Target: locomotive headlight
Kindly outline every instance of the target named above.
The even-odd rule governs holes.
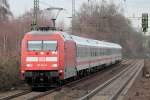
[[[40,52],[41,55],[44,55],[44,52]]]
[[[55,53],[56,54],[58,54],[57,50]]]
[[[52,54],[58,54],[57,51],[52,51]]]
[[[26,64],[27,67],[32,67],[32,64]]]
[[[20,72],[23,74],[26,72],[23,70]]]
[[[58,67],[58,65],[56,64],[52,64],[52,67]]]
[[[62,73],[63,71],[64,70],[59,70],[59,73]]]

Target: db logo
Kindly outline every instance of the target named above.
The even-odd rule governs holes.
[[[48,65],[46,64],[37,64],[38,67],[46,67]]]

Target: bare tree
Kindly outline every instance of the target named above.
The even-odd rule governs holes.
[[[0,21],[6,20],[10,19],[8,18],[12,16],[12,14],[9,8],[9,4],[8,4],[7,0],[0,0]]]
[[[138,56],[140,54],[137,52],[141,52],[141,49],[144,53],[145,51],[143,45],[144,38],[141,33],[135,31],[131,24],[131,22],[124,16],[119,7],[118,7],[114,4],[109,4],[106,2],[102,4],[98,3],[94,3],[90,4],[84,3],[81,7],[79,11],[78,11],[74,20],[73,34],[77,34],[81,36],[84,36],[100,40],[104,40],[121,44],[123,47],[123,54],[126,56],[130,56],[130,55],[134,56]]]

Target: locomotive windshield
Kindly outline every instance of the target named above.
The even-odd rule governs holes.
[[[56,51],[57,49],[57,41],[28,41],[28,50],[31,51]]]
[[[57,47],[57,41],[43,41],[43,50],[46,51],[56,51]]]
[[[28,50],[31,51],[38,51],[42,50],[42,41],[28,41]]]

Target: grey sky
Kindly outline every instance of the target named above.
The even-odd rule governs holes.
[[[142,12],[150,12],[150,0],[107,0],[105,1],[110,1],[115,3],[121,7],[123,7],[125,11],[125,15],[128,17],[136,16],[140,17]],[[33,0],[9,0],[10,5],[11,9],[15,16],[19,16],[25,12],[25,11],[29,11],[33,6]],[[65,17],[67,17],[71,16],[71,9],[72,5],[71,1],[73,0],[40,0],[40,7],[43,9],[49,7],[49,5],[58,7],[62,7],[68,10],[64,12],[61,13],[63,13]],[[134,28],[135,27],[140,27],[140,25],[141,21],[139,20],[132,20]],[[76,5],[77,9],[78,9],[80,5],[84,2],[86,2],[89,0],[76,0]],[[127,2],[124,2],[125,1]]]
[[[29,11],[33,6],[33,0],[9,0],[10,6],[13,12],[16,16],[18,16],[22,14],[26,11]],[[66,9],[67,9],[68,14],[72,13],[71,12],[72,2],[72,0],[40,0],[40,8],[45,9],[43,8],[48,8],[49,6],[62,7]],[[86,0],[76,0],[76,4],[78,8],[83,2],[88,1]]]

